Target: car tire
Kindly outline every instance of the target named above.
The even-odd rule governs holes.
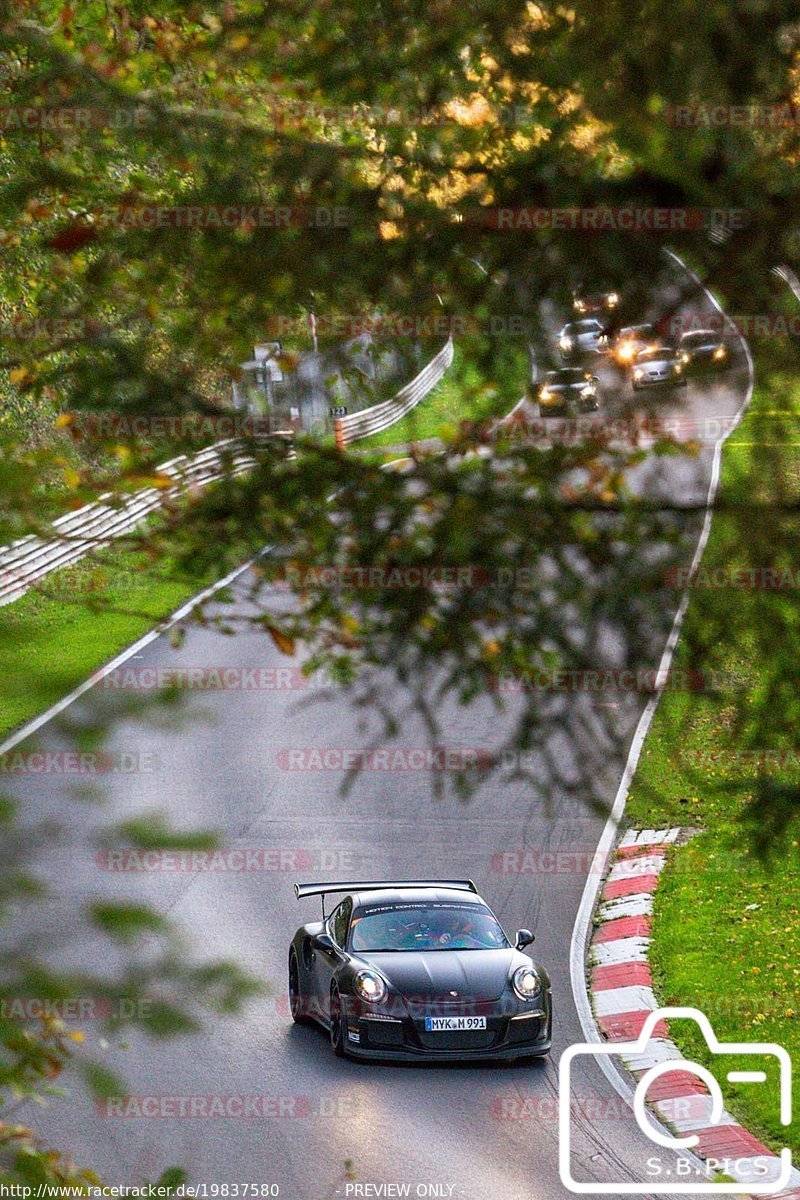
[[[346,1054],[346,1042],[345,1019],[342,1009],[341,999],[338,987],[334,984],[331,989],[330,996],[330,1042],[332,1051],[337,1058],[344,1058]]]
[[[299,966],[296,954],[292,949],[289,957],[288,980],[288,989],[290,1013],[294,1022],[299,1025],[307,1024],[308,1020],[302,1011],[302,996],[299,979]]]

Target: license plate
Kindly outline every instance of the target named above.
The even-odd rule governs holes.
[[[425,1017],[425,1032],[459,1031],[480,1030],[486,1029],[486,1016],[461,1016],[457,1017]]]

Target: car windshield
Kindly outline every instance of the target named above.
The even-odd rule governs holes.
[[[594,332],[599,330],[603,327],[595,320],[585,320],[575,323],[574,328],[578,333],[590,332]]]
[[[687,334],[682,337],[682,345],[687,346],[697,346],[716,341],[714,333],[710,331],[700,331]]]
[[[547,372],[545,379],[546,385],[571,385],[576,384],[585,380],[584,372],[579,369],[571,369],[567,369]]]
[[[401,904],[374,909],[356,916],[351,923],[351,948],[353,953],[498,949],[509,945],[500,925],[488,909],[480,905],[451,903]]]
[[[675,357],[675,352],[671,347],[659,346],[645,349],[637,355],[637,362],[673,360]]]

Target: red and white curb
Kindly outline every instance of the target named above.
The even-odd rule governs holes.
[[[649,956],[654,897],[661,871],[681,831],[676,829],[628,831],[618,845],[600,895],[589,952],[591,1001],[597,1026],[608,1043],[637,1041],[649,1015],[660,1007],[654,992]],[[719,1123],[710,1120],[711,1099],[708,1089],[696,1074],[676,1068],[654,1081],[648,1090],[648,1101],[656,1118],[682,1136],[697,1134],[698,1142],[692,1151],[700,1158],[726,1162],[726,1174],[745,1187],[780,1178],[781,1160],[725,1110]],[[686,1060],[669,1037],[667,1022],[658,1023],[644,1053],[619,1055],[637,1082],[648,1069],[662,1062]],[[775,1194],[786,1200],[800,1200],[800,1171],[792,1170],[790,1190]]]

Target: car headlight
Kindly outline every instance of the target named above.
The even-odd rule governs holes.
[[[585,311],[585,303],[579,299],[574,299],[574,307],[576,311],[581,312]]]
[[[683,353],[681,356],[681,360],[683,364],[688,364],[690,361],[690,355],[687,353]]]
[[[725,358],[727,352],[725,346],[720,346],[714,349],[713,358],[718,360]]]
[[[531,967],[521,966],[513,973],[512,984],[515,993],[522,1000],[534,999],[541,990],[541,979]]]
[[[542,388],[539,394],[539,399],[546,402],[552,398],[552,393],[546,388]]]
[[[581,397],[586,399],[595,397],[595,390],[593,386],[589,385],[582,388],[581,393]]]
[[[387,991],[386,984],[382,977],[375,972],[368,970],[360,970],[356,976],[355,981],[355,990],[362,999],[369,1002],[379,1003],[386,999]]]
[[[562,350],[567,351],[571,350],[573,346],[573,341],[571,337],[565,336],[559,337],[559,345]]]
[[[607,295],[607,303],[609,307],[615,307],[619,302],[619,296],[616,292],[612,292]]]
[[[638,368],[634,370],[633,375],[636,380],[641,379],[643,375],[643,371]]]
[[[636,349],[634,343],[624,343],[620,345],[617,353],[619,358],[624,361],[630,361],[634,356]]]
[[[681,374],[682,372],[682,366],[679,362],[674,364],[674,369],[676,374]]]

